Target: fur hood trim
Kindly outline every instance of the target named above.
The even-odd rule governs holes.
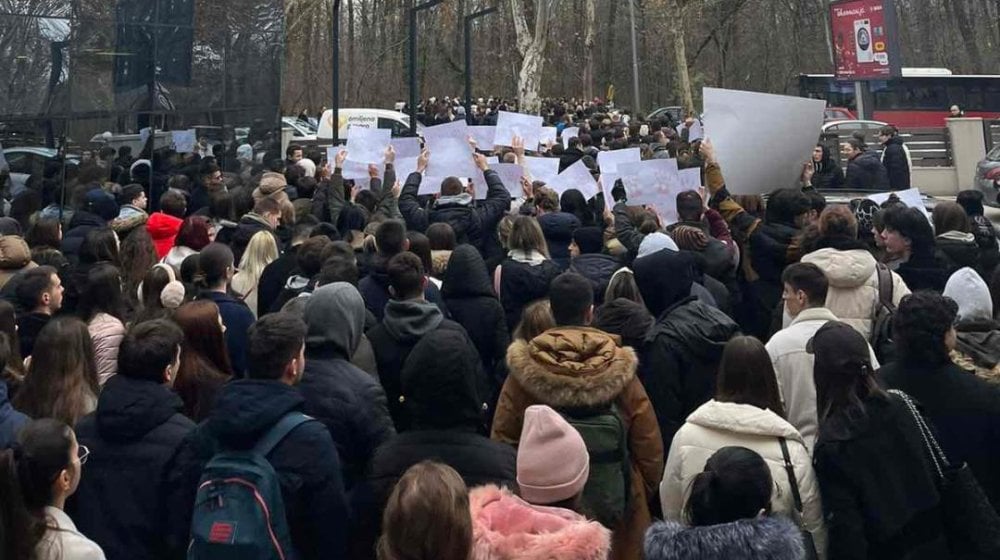
[[[616,399],[634,378],[638,361],[634,350],[628,347],[622,348],[618,337],[596,329],[580,327],[552,328],[529,342],[515,341],[507,351],[507,361],[510,372],[526,391],[536,399],[556,408],[582,408],[606,405]]]
[[[473,547],[472,560],[606,560],[610,549],[610,531],[595,521],[589,521],[584,517],[570,510],[529,504],[508,490],[489,485],[470,490],[470,509],[473,525]]]
[[[764,518],[746,519],[724,524],[689,528],[674,522],[661,522],[654,525],[647,531],[644,546],[645,552],[644,557],[648,560],[676,560],[694,558],[701,560],[799,560],[805,557],[801,533],[791,521],[783,517],[773,516]]]

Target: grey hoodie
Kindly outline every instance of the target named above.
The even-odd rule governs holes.
[[[337,282],[315,289],[305,306],[304,319],[307,325],[306,345],[308,350],[325,350],[337,353],[347,359],[351,358],[359,345],[364,331],[365,309],[364,302],[360,294],[353,285],[343,282]]]
[[[390,300],[386,305],[383,323],[388,333],[397,341],[407,341],[420,338],[437,328],[444,319],[443,314],[436,304],[421,300],[412,300],[404,301]]]

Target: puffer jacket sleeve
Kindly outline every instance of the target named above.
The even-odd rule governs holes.
[[[893,286],[893,301],[894,305],[898,306],[901,300],[906,296],[912,294],[902,277],[895,272],[892,272]]]
[[[414,231],[425,232],[429,224],[428,211],[420,207],[418,196],[420,186],[424,176],[418,172],[413,172],[407,177],[398,200],[398,208],[405,221],[408,228]]]
[[[682,467],[680,455],[680,451],[685,434],[685,430],[683,426],[672,440],[660,486],[660,497],[662,513],[665,520],[680,522],[684,504],[684,490],[682,486]]]
[[[803,508],[801,522],[801,527],[812,535],[820,560],[827,558],[827,535],[823,512],[820,489],[810,455],[804,444],[798,441],[788,441],[789,451],[799,488]]]
[[[491,433],[491,439],[506,444],[517,446],[521,434],[525,409],[532,404],[530,397],[513,375],[508,375],[501,390],[496,407]]]
[[[483,234],[494,231],[502,218],[510,209],[511,197],[495,170],[487,169],[484,173],[485,180],[487,185],[487,193],[486,198],[476,209],[479,214]]]
[[[99,384],[102,385],[111,377],[117,373],[118,354],[120,345],[125,333],[125,328],[121,321],[109,315],[101,314],[92,320],[88,328],[93,344]]]
[[[663,474],[663,444],[656,416],[648,396],[640,380],[636,376],[626,387],[621,396],[625,414],[628,416],[628,439],[629,451],[632,462],[637,468],[643,479],[646,496],[655,496]]]

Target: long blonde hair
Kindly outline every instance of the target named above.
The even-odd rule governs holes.
[[[278,248],[272,233],[265,231],[260,231],[252,237],[239,263],[239,272],[241,276],[245,275],[245,280],[249,282],[245,289],[238,289],[244,293],[250,288],[256,286],[265,267],[278,258]]]

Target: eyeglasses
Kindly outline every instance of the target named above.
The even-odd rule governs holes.
[[[79,445],[78,456],[81,465],[86,463],[90,453],[89,448],[83,445]]]

